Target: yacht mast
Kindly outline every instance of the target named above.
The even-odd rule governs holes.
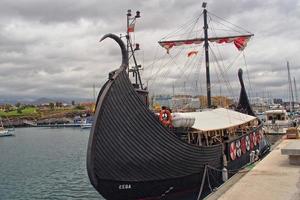
[[[95,90],[96,92],[95,88],[95,84],[93,84],[93,101],[96,102],[96,95],[94,94],[96,94]]]
[[[295,77],[293,77],[294,83],[295,97],[295,102],[299,103],[298,102],[298,100],[297,89],[296,84]]]
[[[290,111],[293,111],[294,109],[294,102],[293,91],[291,78],[290,71],[289,62],[287,61],[288,77],[289,86],[290,96],[290,101],[289,99],[290,103]]]

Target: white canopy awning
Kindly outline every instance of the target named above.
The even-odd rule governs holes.
[[[199,112],[192,112],[186,113],[186,114],[195,118],[195,122],[193,126],[193,128],[203,131],[210,131],[224,129],[244,124],[253,120],[257,118],[255,117],[231,110],[222,108],[217,108],[217,109]]]

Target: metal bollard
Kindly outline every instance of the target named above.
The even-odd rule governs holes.
[[[250,163],[253,163],[255,160],[255,151],[251,151],[250,156],[249,154],[250,158]]]
[[[225,183],[228,179],[228,170],[224,167],[222,170],[222,179]]]

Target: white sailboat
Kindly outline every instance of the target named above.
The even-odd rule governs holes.
[[[10,131],[4,128],[3,123],[1,117],[0,120],[0,137],[11,136],[15,135]]]

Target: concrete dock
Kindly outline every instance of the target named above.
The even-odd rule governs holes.
[[[282,140],[282,142],[265,158],[260,162],[250,171],[245,175],[238,180],[218,197],[213,197],[213,195],[206,199],[231,200],[300,200],[300,165],[292,165],[289,163],[289,159],[287,155],[282,155],[280,150],[290,143],[296,140]]]

